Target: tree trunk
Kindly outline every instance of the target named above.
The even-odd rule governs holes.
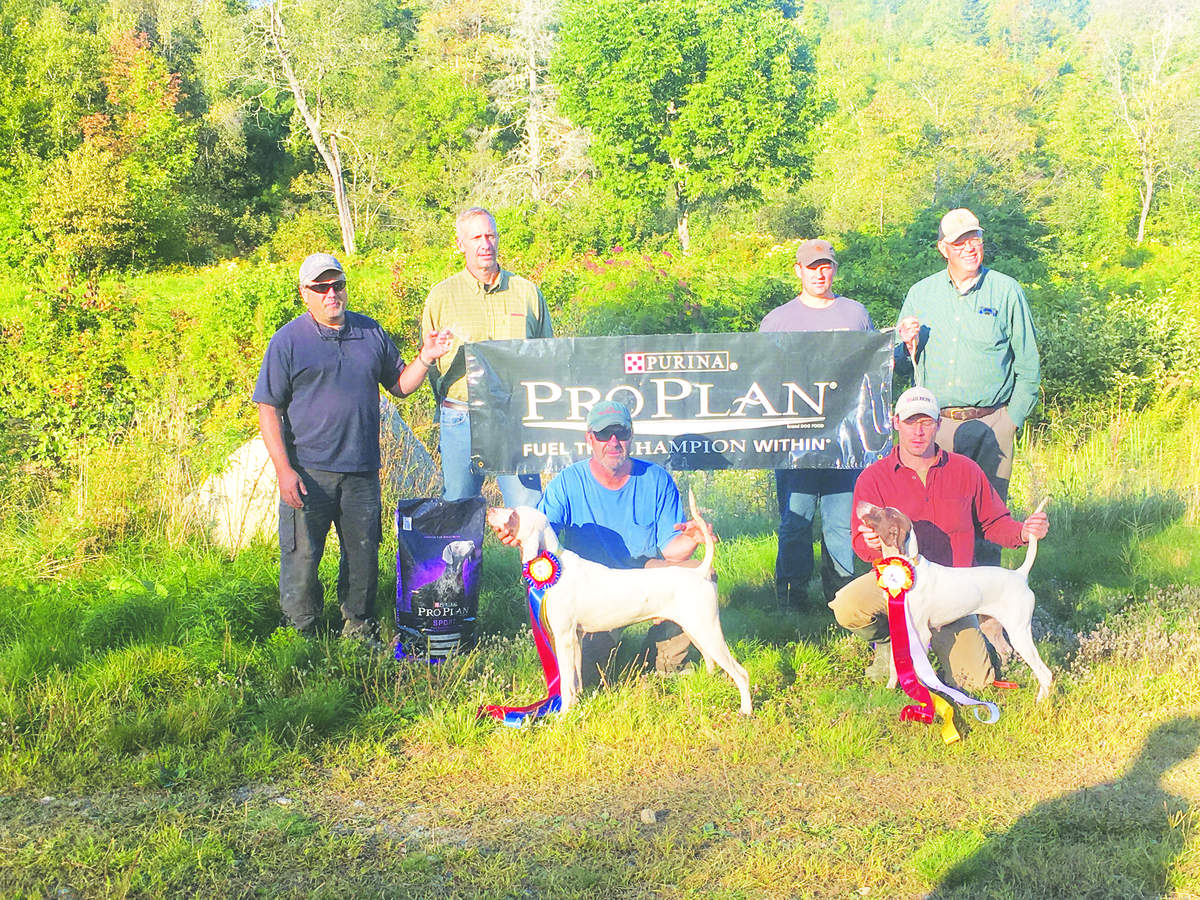
[[[677,218],[677,234],[682,251],[685,255],[689,252],[690,238],[688,220],[690,208],[681,182],[675,182]],[[673,159],[671,161],[673,167],[679,172],[683,167],[679,162]]]
[[[688,222],[688,211],[684,208],[678,213],[677,224],[677,233],[683,253],[687,254],[689,251],[690,238]]]
[[[1136,243],[1139,247],[1143,242],[1145,234],[1145,227],[1152,201],[1154,190],[1154,178],[1152,173],[1148,172],[1144,175],[1143,186],[1140,192],[1142,199],[1142,205],[1139,221]]]
[[[353,217],[348,201],[343,173],[335,135],[331,135],[327,144],[321,130],[319,116],[310,109],[304,87],[300,82],[291,64],[289,53],[284,43],[285,31],[277,1],[269,5],[269,23],[268,35],[279,62],[281,70],[286,80],[315,147],[329,172],[345,254],[356,254],[355,232]]]
[[[543,126],[541,95],[538,78],[539,74],[536,43],[531,36],[528,42],[526,62],[529,98],[529,105],[526,117],[526,131],[529,148],[529,161],[530,193],[535,202],[543,200],[542,157],[541,141]]]

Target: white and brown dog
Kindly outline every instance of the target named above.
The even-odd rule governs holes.
[[[608,630],[651,619],[666,619],[677,623],[703,655],[709,672],[717,664],[732,678],[741,696],[740,713],[753,712],[747,671],[730,654],[719,620],[716,584],[712,581],[713,539],[697,512],[694,497],[690,496],[693,517],[703,525],[706,551],[699,567],[668,566],[624,570],[608,568],[562,548],[545,515],[532,507],[492,508],[487,515],[491,527],[512,533],[520,546],[522,562],[527,563],[546,550],[558,557],[561,569],[558,581],[546,590],[542,608],[559,666],[562,712],[573,706],[581,687],[581,634]]]
[[[932,629],[944,626],[972,614],[992,616],[1004,627],[1016,652],[1031,668],[1039,684],[1037,699],[1043,701],[1048,695],[1053,675],[1040,658],[1032,637],[1031,622],[1036,597],[1028,585],[1028,575],[1036,558],[1037,538],[1030,538],[1024,561],[1018,569],[1012,570],[996,566],[948,567],[931,562],[920,555],[911,519],[897,509],[860,502],[856,510],[860,519],[874,530],[882,540],[884,555],[902,556],[914,566],[913,587],[906,593],[906,604],[924,650],[928,650]],[[893,662],[889,687],[895,687],[897,676]]]

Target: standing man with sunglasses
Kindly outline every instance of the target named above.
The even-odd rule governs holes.
[[[586,440],[591,456],[566,468],[549,483],[537,507],[546,515],[564,547],[589,560],[619,569],[688,564],[704,535],[701,524],[686,517],[678,489],[670,473],[658,464],[630,457],[632,420],[629,408],[617,401],[598,401],[586,417]],[[691,642],[674,622],[654,623],[646,637],[644,652],[654,657],[655,670],[664,675],[681,667]],[[589,679],[610,660],[617,646],[613,631],[585,635],[582,644],[584,678]],[[513,536],[501,530],[497,534],[504,543],[515,543]]]
[[[450,349],[450,335],[427,332],[415,359],[406,365],[390,337],[374,319],[347,310],[346,276],[339,261],[328,253],[308,255],[299,269],[299,291],[307,311],[278,330],[270,341],[252,397],[258,409],[260,431],[276,472],[280,493],[280,603],[287,620],[299,633],[312,635],[325,601],[317,570],[331,523],[336,528],[341,548],[337,589],[344,621],[342,636],[374,642],[377,626],[372,616],[378,577],[378,549],[381,535],[380,432],[380,385],[397,397],[408,396],[423,383],[429,368]]]
[[[1022,288],[1014,279],[983,266],[984,250],[982,227],[972,211],[961,207],[947,212],[940,222],[937,246],[948,268],[916,283],[907,293],[897,325],[897,374],[913,373],[914,383],[933,392],[943,404],[936,444],[975,460],[1002,499],[1007,501],[1016,433],[1037,404],[1040,382],[1040,363],[1033,320]],[[1001,547],[981,540],[974,556],[977,565],[999,565]]]
[[[464,343],[491,340],[546,338],[553,336],[548,310],[540,289],[532,282],[501,268],[498,261],[498,234],[494,218],[488,210],[474,206],[460,213],[455,224],[457,250],[464,255],[465,269],[433,286],[426,300],[422,318],[423,331],[452,332],[451,352],[444,356],[431,376],[431,384],[439,409],[439,441],[445,500],[457,500],[480,495],[484,477],[482,470],[473,466]],[[497,481],[507,506],[536,505],[542,485],[538,474],[500,474]]]

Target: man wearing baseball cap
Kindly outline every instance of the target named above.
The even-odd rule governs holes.
[[[933,392],[919,386],[905,391],[896,402],[892,423],[897,439],[891,454],[864,469],[854,488],[854,551],[868,563],[882,557],[880,537],[857,515],[860,501],[898,509],[912,520],[921,555],[944,566],[969,567],[975,563],[975,534],[977,526],[988,540],[1010,548],[1027,543],[1030,537],[1044,538],[1050,526],[1046,512],[1036,512],[1023,522],[1015,520],[981,468],[971,459],[938,446],[940,408]],[[872,570],[841,589],[830,605],[839,624],[875,645],[875,655],[866,676],[881,683],[889,678],[891,653],[886,595]],[[931,645],[940,662],[944,682],[972,691],[991,684],[997,678],[991,657],[976,616],[972,615],[933,631]]]
[[[826,603],[832,600],[836,590],[853,577],[853,554],[850,529],[852,489],[860,470],[812,469],[776,469],[775,474],[777,499],[780,518],[775,574],[776,596],[783,607],[803,607],[806,603],[808,582],[814,569],[813,522],[819,505],[822,525],[821,579]],[[874,331],[872,319],[863,304],[833,292],[832,284],[839,265],[831,242],[812,238],[801,243],[797,250],[794,271],[801,283],[801,294],[769,312],[760,323],[760,332],[855,331]]]
[[[688,565],[704,534],[700,523],[686,518],[679,492],[671,474],[660,465],[630,456],[634,425],[629,408],[621,402],[603,399],[592,406],[586,418],[586,441],[591,456],[564,469],[547,486],[537,506],[548,518],[563,546],[584,558],[614,568],[627,569],[669,565]],[[691,642],[674,622],[653,624],[646,637],[644,652],[653,657],[656,671],[665,675],[681,667]],[[600,632],[583,636],[582,649],[585,680],[590,680],[610,661],[616,649],[615,632]],[[501,529],[496,532],[503,542],[513,543],[514,539]]]
[[[969,209],[957,208],[945,213],[939,227],[937,248],[947,263],[947,268],[918,282],[908,291],[897,322],[896,371],[902,376],[911,371],[915,383],[933,391],[943,403],[938,443],[978,462],[1002,499],[1006,499],[1012,468],[1015,435],[1037,403],[1040,383],[1040,360],[1029,305],[1018,282],[984,266],[983,227]],[[983,543],[976,552],[979,564],[999,564],[999,547]]]
[[[374,319],[347,310],[347,278],[340,262],[327,252],[308,255],[299,269],[299,292],[307,312],[281,327],[270,340],[252,397],[257,406],[260,430],[279,482],[280,603],[288,622],[303,634],[313,634],[324,607],[324,593],[317,571],[331,523],[337,529],[341,547],[337,593],[343,617],[342,636],[374,641],[377,626],[372,616],[376,595],[381,520],[380,449],[380,385],[399,398],[409,395],[421,385],[434,361],[450,349],[449,335],[428,332],[412,362],[406,364],[389,336]]]

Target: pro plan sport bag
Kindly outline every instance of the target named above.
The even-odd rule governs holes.
[[[399,639],[396,646],[396,658],[439,660],[454,652],[470,649],[474,645],[486,504],[482,496],[455,501],[446,501],[439,498],[402,499],[397,506],[396,521],[398,540],[396,621]]]

